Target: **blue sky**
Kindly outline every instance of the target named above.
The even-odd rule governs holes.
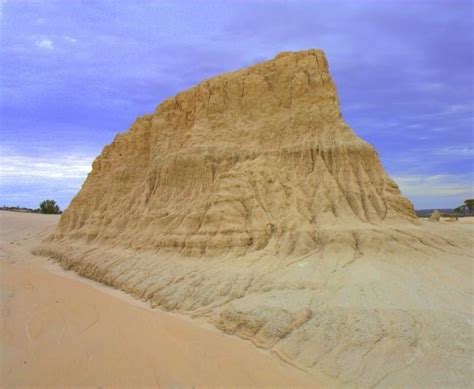
[[[474,196],[474,147],[473,4],[470,0],[436,1],[349,1],[131,1],[39,1],[3,0],[1,9],[0,204],[36,207],[41,199],[54,198],[64,208],[79,189],[95,157],[116,133],[125,131],[137,116],[152,112],[162,100],[207,78],[274,57],[280,51],[320,48],[325,51],[338,89],[344,118],[357,134],[377,148],[386,169],[417,208],[453,207]]]

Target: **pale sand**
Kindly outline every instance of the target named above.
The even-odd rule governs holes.
[[[0,247],[2,320],[0,329],[1,337],[1,385],[9,387],[18,385],[53,386],[168,386],[172,385],[201,386],[316,386],[315,378],[283,362],[276,356],[255,348],[251,343],[218,332],[202,321],[186,319],[176,315],[147,308],[145,304],[126,295],[63,270],[58,266],[31,254],[30,250],[51,231],[59,219],[55,216],[0,212]]]
[[[68,240],[49,244],[52,249],[43,253],[52,256],[64,267],[149,301],[155,306],[205,319],[223,331],[250,340],[259,347],[276,352],[283,359],[314,374],[319,382],[331,378],[339,386],[362,387],[457,387],[471,387],[474,380],[474,334],[472,322],[473,304],[473,266],[474,226],[468,218],[458,222],[434,222],[420,219],[415,225],[369,226],[357,228],[348,222],[345,231],[339,224],[318,231],[322,249],[300,257],[246,255],[236,258],[184,258],[160,252],[112,249],[106,244]]]

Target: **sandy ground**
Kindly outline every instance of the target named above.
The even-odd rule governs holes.
[[[122,293],[80,277],[30,253],[31,249],[54,228],[59,218],[55,216],[0,212],[0,257],[1,275],[0,284],[2,317],[0,329],[1,337],[1,385],[7,387],[18,386],[148,386],[316,386],[315,378],[281,361],[274,355],[255,348],[252,344],[216,331],[203,321],[187,319],[177,315],[149,309],[145,304]]]
[[[191,258],[163,251],[123,249],[99,240],[90,242],[79,239],[47,240],[37,252],[55,259],[65,268],[148,301],[155,307],[204,319],[222,331],[251,341],[258,347],[275,352],[280,358],[309,372],[321,383],[332,386],[392,388],[399,387],[434,388],[471,387],[474,381],[473,280],[474,225],[469,218],[456,222],[420,220],[413,224],[362,225],[338,223],[317,231],[320,249],[298,257],[285,255],[274,256],[258,251],[239,257]]]
[[[441,217],[440,220],[441,222],[446,223],[468,224],[474,224],[474,217],[460,217],[456,220],[455,218],[449,217]]]

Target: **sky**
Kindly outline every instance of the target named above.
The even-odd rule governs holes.
[[[465,199],[474,197],[474,129],[473,2],[469,0],[329,1],[153,1],[137,0],[43,1],[1,0],[0,107],[0,205],[17,205],[36,208],[41,200],[52,197],[64,209],[80,188],[95,158],[117,133],[126,131],[137,116],[153,112],[161,101],[212,76],[273,58],[278,52],[319,48],[325,51],[339,95],[344,119],[357,134],[376,148],[387,171],[417,208],[448,208],[460,205]]]

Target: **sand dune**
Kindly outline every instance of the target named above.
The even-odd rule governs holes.
[[[80,277],[28,252],[57,224],[58,217],[42,215],[0,212],[0,255],[1,277],[0,283],[2,316],[0,331],[1,337],[1,387],[24,386],[64,387],[79,386],[155,386],[281,386],[316,386],[317,379],[280,361],[275,355],[260,352],[249,343],[222,334],[205,323],[150,309],[144,304],[124,294]]]

